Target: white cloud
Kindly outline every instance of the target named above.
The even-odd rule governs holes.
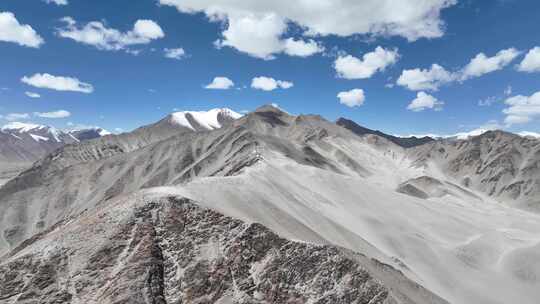
[[[56,119],[59,118],[66,118],[71,116],[71,114],[69,111],[63,110],[57,110],[59,111],[45,112],[33,112],[34,116],[44,118]]]
[[[480,53],[473,58],[467,65],[456,72],[452,72],[448,71],[443,67],[437,64],[433,64],[429,69],[414,69],[404,70],[397,81],[398,85],[405,87],[410,90],[417,91],[424,90],[433,91],[437,91],[440,86],[457,81],[464,81],[472,78],[477,77],[502,69],[513,61],[521,52],[513,48],[509,48],[498,52],[494,57],[487,57],[484,53]]]
[[[540,72],[540,47],[535,47],[528,52],[522,62],[517,67],[519,71],[532,73],[533,72]]]
[[[341,104],[343,104],[349,107],[355,107],[363,105],[365,101],[365,95],[364,90],[360,89],[353,89],[349,91],[340,92],[337,96]]]
[[[274,90],[278,88],[284,89],[288,89],[294,86],[294,84],[293,83],[288,81],[276,80],[273,78],[261,76],[260,77],[256,77],[252,79],[251,88],[256,89],[258,89],[266,91],[270,91]]]
[[[87,93],[92,93],[94,89],[92,85],[88,83],[81,82],[77,78],[58,76],[54,76],[47,73],[41,74],[37,73],[30,77],[24,76],[21,80],[22,82],[27,84],[38,88],[42,88],[51,89],[59,91],[69,91]]]
[[[512,115],[508,115],[504,120],[508,127],[509,126],[516,124],[523,124],[527,123],[531,121],[531,118],[528,116]]]
[[[30,118],[30,115],[27,113],[10,113],[2,117],[6,120],[9,121],[25,120]]]
[[[313,55],[324,51],[324,47],[323,47],[318,43],[312,39],[307,41],[301,40],[296,40],[292,38],[289,38],[284,41],[284,52],[291,56],[308,57]]]
[[[407,109],[413,111],[417,112],[422,111],[428,109],[441,110],[443,105],[444,105],[444,102],[439,100],[433,96],[426,93],[422,91],[417,93],[417,97],[407,106]]]
[[[309,1],[301,0],[249,1],[227,0],[160,0],[159,4],[177,7],[180,12],[192,14],[202,12],[212,21],[225,24],[222,36],[217,45],[230,47],[259,58],[272,59],[275,54],[286,52],[287,36],[290,24],[294,24],[304,31],[300,35],[309,37],[335,35],[345,37],[355,34],[385,36],[402,36],[411,41],[421,38],[434,38],[443,36],[444,24],[440,17],[441,10],[457,3],[457,0],[426,0],[419,2],[415,0],[375,0]],[[299,55],[289,48],[288,54]]]
[[[350,55],[340,56],[334,61],[334,67],[337,72],[338,77],[348,79],[364,79],[372,77],[376,72],[385,70],[390,65],[394,64],[398,60],[399,56],[397,49],[392,50],[388,50],[378,46],[374,51],[364,54],[362,59],[357,58]]]
[[[217,41],[216,44],[218,47],[229,46],[255,57],[266,59],[273,59],[275,53],[280,53],[283,49],[283,43],[280,37],[286,29],[286,24],[284,20],[274,14],[268,14],[259,18],[251,15],[229,17],[228,28],[222,33],[223,39]]]
[[[204,87],[207,89],[217,89],[224,90],[229,89],[234,86],[234,82],[228,78],[226,77],[215,77],[212,82],[206,86]]]
[[[514,48],[511,48],[499,51],[495,56],[491,57],[487,57],[484,53],[480,53],[475,56],[463,69],[461,73],[461,80],[464,80],[476,77],[502,69],[513,61],[520,53],[519,51]]]
[[[441,85],[452,82],[456,79],[456,75],[453,73],[446,70],[441,66],[437,64],[433,64],[430,69],[419,69],[419,68],[408,70],[404,70],[398,79],[396,83],[399,85],[415,91],[424,90],[429,90],[434,91],[438,90]]]
[[[109,28],[101,22],[97,21],[90,22],[82,27],[78,27],[76,21],[70,17],[65,17],[61,19],[65,24],[64,27],[58,29],[57,34],[61,37],[71,39],[81,43],[93,46],[101,50],[122,50],[133,45],[147,44],[154,40],[162,38],[166,35],[158,24],[151,20],[137,20],[131,30],[124,33],[116,29]]]
[[[184,58],[186,57],[186,53],[184,49],[182,48],[174,48],[172,49],[166,48],[164,49],[165,57],[167,58],[179,60]]]
[[[68,5],[68,1],[66,0],[43,0],[47,3],[50,4],[52,3],[57,5],[60,6]]]
[[[504,95],[506,96],[510,96],[512,94],[513,90],[512,86],[509,85],[504,91]]]
[[[497,96],[491,96],[484,99],[478,101],[478,105],[481,106],[490,106],[495,103],[499,100]]]
[[[540,91],[530,96],[517,95],[506,99],[505,103],[508,107],[503,110],[503,113],[507,115],[505,119],[505,123],[509,126],[516,124],[522,124],[527,123],[531,121],[536,118],[540,117]]]
[[[25,92],[25,96],[26,95],[31,98],[40,98],[41,96],[40,94],[32,92],[27,92],[29,91]]]
[[[29,25],[20,24],[13,13],[9,12],[0,12],[0,41],[16,43],[22,46],[30,47],[35,48],[39,48],[44,42],[43,38],[37,34],[35,30]]]
[[[491,105],[500,101],[504,100],[504,98],[509,96],[511,95],[513,90],[512,86],[508,85],[504,90],[502,95],[496,96],[490,96],[484,99],[480,100],[479,99],[478,105],[481,106],[491,106]]]

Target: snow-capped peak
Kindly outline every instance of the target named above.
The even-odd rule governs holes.
[[[17,122],[10,122],[2,127],[0,130],[4,133],[10,134],[19,140],[25,134],[29,135],[32,140],[39,142],[43,142],[47,141],[50,142],[63,143],[75,141],[76,142],[83,140],[95,138],[112,134],[108,131],[98,127],[83,128],[76,130],[60,130],[53,127],[31,123]]]
[[[19,122],[10,122],[2,127],[1,130],[4,131],[16,131],[20,133],[25,133],[35,129],[42,129],[47,127],[45,126],[36,124]]]
[[[231,110],[226,108],[219,109],[214,109],[207,111],[188,111],[176,112],[171,114],[171,122],[186,127],[195,131],[196,127],[192,124],[194,122],[199,126],[207,130],[217,129],[222,127],[222,123],[219,118],[224,118],[233,120],[242,117],[242,115]]]
[[[107,130],[100,127],[77,127],[79,128],[74,128],[68,131],[66,131],[70,134],[85,132],[89,132],[90,131],[94,132],[100,136],[101,136],[111,135],[112,133]]]
[[[111,135],[112,133],[107,130],[106,130],[102,128],[97,128],[96,130],[100,136],[102,136]]]
[[[530,137],[540,139],[540,133],[533,132],[527,131],[522,131],[517,134],[523,137]]]

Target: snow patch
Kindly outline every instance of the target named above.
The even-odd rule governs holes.
[[[41,136],[32,134],[28,134],[37,142],[44,141],[49,141],[49,138],[48,138]]]
[[[3,131],[16,131],[20,133],[24,132],[28,132],[35,129],[42,129],[46,126],[29,123],[17,122],[12,122],[5,125],[0,129]]]
[[[222,127],[218,119],[219,115],[221,115],[235,119],[242,117],[242,115],[231,110],[226,108],[221,109],[214,109],[207,111],[188,111],[176,112],[171,114],[171,121],[181,126],[186,127],[195,131],[195,127],[189,122],[188,116],[193,119],[196,123],[205,129],[210,130],[218,129]]]
[[[527,137],[540,138],[540,133],[525,131],[521,132],[520,132],[517,134],[523,137]]]

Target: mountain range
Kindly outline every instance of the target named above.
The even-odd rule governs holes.
[[[94,127],[96,128],[77,129],[65,131],[49,126],[18,122],[12,122],[0,128],[0,184],[15,176],[22,171],[30,167],[32,163],[38,160],[57,149],[67,144],[75,143],[112,134],[102,128]]]
[[[464,139],[402,138],[367,129],[343,118],[334,123],[316,115],[292,115],[272,106],[264,106],[243,116],[227,109],[174,113],[155,123],[127,133],[82,140],[71,134],[74,140],[63,144],[36,161],[32,166],[0,187],[0,300],[9,303],[436,303],[536,303],[540,295],[540,140],[494,130]],[[46,135],[31,133],[30,138]]]

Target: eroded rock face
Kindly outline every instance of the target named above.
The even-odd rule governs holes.
[[[114,204],[111,208],[91,214],[84,214],[76,220],[66,222],[22,245],[0,259],[0,303],[223,303],[398,303],[391,290],[377,280],[356,260],[336,247],[294,242],[281,238],[260,224],[249,224],[200,207],[187,199],[167,197],[149,200],[134,198],[131,202]],[[400,298],[400,303],[414,303]],[[441,299],[432,303],[444,303]]]
[[[448,176],[460,182],[461,186],[482,192],[494,198],[507,202],[518,201],[522,206],[537,210],[540,199],[540,142],[536,139],[524,138],[517,135],[500,131],[490,131],[481,135],[464,140],[446,140],[433,142],[413,149],[409,151],[409,157],[414,160],[416,165],[420,167],[433,164]]]

